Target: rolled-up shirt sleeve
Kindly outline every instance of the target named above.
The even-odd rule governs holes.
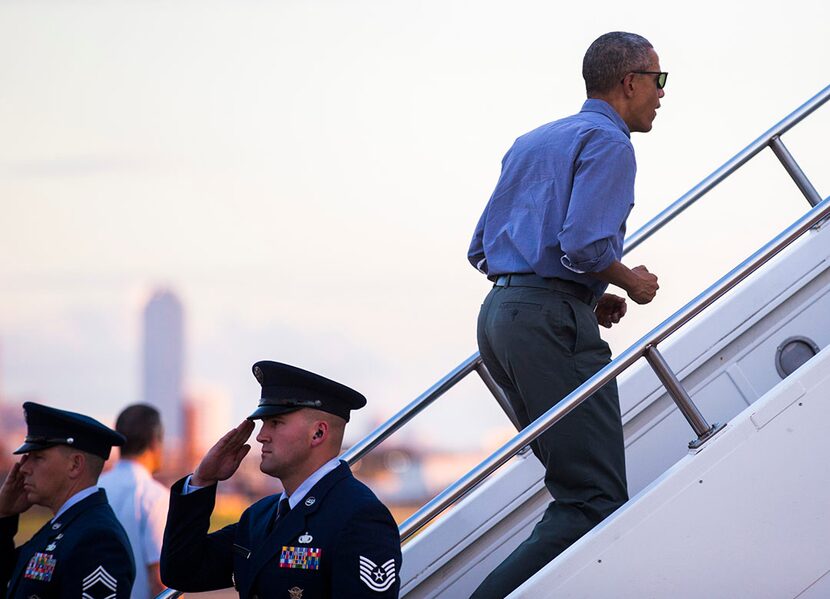
[[[486,275],[488,274],[483,242],[484,230],[487,214],[487,210],[485,209],[476,227],[468,252],[468,260],[474,268]]]
[[[564,254],[561,259],[563,266],[576,273],[590,273],[602,271],[621,258],[622,247],[618,241],[634,202],[634,183],[636,172],[636,163],[632,147],[624,142],[600,138],[589,141],[581,152],[575,169],[572,191],[564,224],[557,237]]]

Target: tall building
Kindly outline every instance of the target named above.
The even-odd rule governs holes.
[[[184,432],[184,408],[183,404],[184,366],[184,313],[181,301],[170,289],[160,289],[155,291],[145,307],[143,318],[143,401],[156,407],[160,412],[165,432],[165,448],[175,452],[182,444]]]

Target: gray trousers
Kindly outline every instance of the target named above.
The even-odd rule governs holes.
[[[626,481],[623,436],[616,380],[601,389],[532,443],[533,451],[546,469],[545,484],[554,498],[529,537],[486,578],[472,596],[476,599],[493,598],[502,599],[620,506],[628,499]],[[522,426],[526,426],[610,362],[610,350],[599,334],[598,325],[592,307],[568,293],[537,288],[512,286],[493,288],[483,303],[478,322],[478,344],[484,363],[505,392]]]

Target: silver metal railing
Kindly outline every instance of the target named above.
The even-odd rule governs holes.
[[[642,243],[767,147],[771,148],[812,206],[817,205],[821,200],[820,196],[784,145],[780,137],[830,99],[830,84],[771,128],[681,197],[653,218],[625,240],[624,255]],[[475,370],[495,397],[517,429],[521,429],[502,391],[497,385],[481,360],[480,354],[476,352],[432,387],[401,410],[342,456],[350,465],[356,462],[399,429],[468,374]],[[654,358],[654,362],[659,362],[659,358]]]
[[[698,437],[688,444],[690,448],[698,447],[722,429],[724,425],[710,425],[699,411],[657,348],[660,343],[732,289],[803,234],[830,215],[830,198],[823,200],[779,137],[830,100],[830,84],[821,91],[775,125],[626,239],[624,254],[634,249],[680,214],[767,147],[771,149],[813,208],[789,227],[706,290],[631,346],[601,370],[532,423],[475,468],[425,505],[400,525],[401,540],[405,541],[449,507],[463,497],[496,470],[594,393],[641,358],[645,358]],[[350,465],[354,464],[472,372],[477,372],[515,426],[520,428],[503,392],[484,365],[477,351],[418,397],[341,456]],[[166,589],[155,599],[174,599],[182,595],[180,591]]]
[[[723,425],[709,425],[700,413],[657,349],[657,345],[737,285],[803,234],[830,214],[830,197],[821,202],[775,238],[677,312],[630,347],[623,353],[531,424],[465,476],[429,502],[400,526],[401,539],[406,540],[456,501],[464,496],[483,480],[527,445],[639,359],[645,357],[698,436],[689,446],[695,449],[722,429]]]
[[[830,84],[755,140],[694,187],[658,214],[625,240],[625,252],[631,251],[711,190],[767,147],[774,152],[812,206],[817,205],[821,198],[781,141],[780,136],[807,117],[830,99]]]
[[[341,459],[351,465],[358,461],[383,441],[422,411],[447,391],[472,372],[477,372],[485,384],[508,415],[517,430],[520,426],[513,414],[505,395],[484,365],[479,353],[477,351],[439,381],[363,439],[341,455]]]

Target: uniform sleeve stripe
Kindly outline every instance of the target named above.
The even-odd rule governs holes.
[[[82,585],[84,589],[88,588],[97,582],[100,581],[113,591],[117,584],[117,580],[107,572],[103,566],[98,566],[93,572],[83,579]]]
[[[378,585],[373,581],[362,574],[361,573],[360,579],[372,590],[378,592],[382,592],[388,590],[392,585],[396,581],[394,576],[389,577],[383,585]]]

